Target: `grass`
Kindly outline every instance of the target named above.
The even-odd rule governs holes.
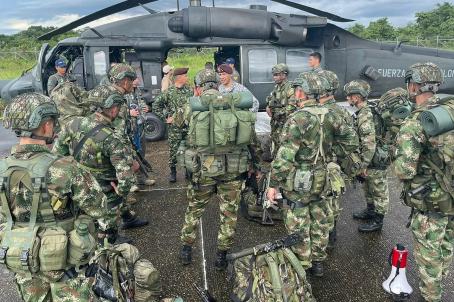
[[[36,62],[35,60],[17,59],[9,58],[1,58],[0,61],[0,80],[4,80],[13,79],[21,75],[23,71],[28,69],[32,67]]]
[[[190,79],[191,85],[195,76],[197,72],[204,68],[206,62],[214,62],[213,54],[216,49],[203,49],[203,51],[199,52],[184,53],[172,52],[169,53],[167,60],[168,63],[175,68],[184,67],[189,67],[188,75]]]

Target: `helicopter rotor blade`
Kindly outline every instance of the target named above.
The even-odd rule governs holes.
[[[286,0],[270,0],[274,2],[275,2],[291,7],[310,13],[318,16],[325,17],[330,20],[338,22],[348,22],[355,21],[355,20],[344,18],[328,12],[320,10],[304,5],[290,1]]]
[[[63,26],[38,37],[38,40],[47,40],[55,36],[66,32],[85,24],[107,16],[132,8],[145,4],[158,1],[159,0],[126,0],[93,13],[85,16],[81,18]]]

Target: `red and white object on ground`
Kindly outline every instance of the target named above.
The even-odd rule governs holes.
[[[408,250],[401,244],[397,244],[393,249],[391,253],[390,258],[392,269],[390,274],[388,278],[384,281],[382,285],[385,291],[392,295],[395,301],[404,301],[409,299],[410,295],[413,291],[412,287],[409,284],[406,277],[406,270],[408,254]]]

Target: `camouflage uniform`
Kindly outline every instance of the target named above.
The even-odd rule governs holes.
[[[87,92],[73,81],[65,81],[55,87],[50,95],[51,98],[55,103],[59,111],[59,121],[60,125],[64,125],[70,122],[74,117],[79,116],[85,116],[90,113],[89,103],[87,102],[88,96],[88,92]]]
[[[230,249],[232,245],[237,223],[237,214],[239,206],[242,188],[244,184],[245,177],[236,173],[226,173],[216,177],[201,177],[199,173],[193,173],[187,194],[189,202],[185,215],[185,220],[181,232],[181,240],[184,246],[192,246],[196,238],[196,230],[199,220],[203,213],[206,205],[215,194],[220,198],[220,224],[217,243],[218,253],[222,253],[225,262],[226,251]],[[204,89],[201,95],[222,95],[212,87],[204,86],[208,83],[217,83],[216,74],[213,70],[204,69],[197,74],[196,79],[196,84]],[[185,120],[189,125],[189,118],[188,114],[189,110],[185,110],[186,114]],[[244,148],[239,146],[234,146],[229,149],[233,149]]]
[[[178,88],[174,86],[169,87],[168,89],[159,95],[153,103],[153,112],[160,118],[165,121],[166,117],[174,117],[174,124],[168,124],[168,139],[170,155],[169,156],[169,168],[175,168],[177,163],[176,158],[177,151],[180,143],[185,138],[187,131],[186,126],[178,125],[175,119],[177,113],[182,111],[186,104],[187,98],[193,95],[193,91],[186,85],[184,87]]]
[[[80,167],[78,163],[72,158],[55,156],[56,160],[50,165],[47,174],[47,188],[53,213],[57,222],[72,216],[75,209],[80,211],[94,219],[98,219],[100,228],[105,224],[101,218],[106,214],[107,199],[93,176]],[[89,301],[91,281],[85,277],[82,270],[79,275],[70,279],[66,278],[64,270],[41,272],[31,275],[16,273],[15,277],[19,293],[23,301]],[[30,113],[30,109],[44,103],[51,103],[50,98],[32,93],[17,96],[6,109],[4,123],[5,128],[11,128],[16,131],[21,130],[21,136],[26,136],[28,129],[24,129],[24,125],[19,125],[17,121],[24,118],[23,113]],[[31,213],[31,199],[28,190],[20,182],[16,187],[10,188],[10,192],[7,196],[10,209],[16,223],[29,221]],[[33,144],[27,144],[14,146],[9,158],[25,161],[40,154],[50,154],[49,150],[45,145]],[[37,225],[43,224],[42,216],[38,216]],[[23,115],[14,117],[15,111]],[[58,115],[53,115],[55,120]],[[58,110],[52,105],[55,109],[55,114]]]
[[[303,267],[308,268],[315,262],[320,263],[326,259],[326,250],[330,225],[328,218],[332,216],[330,204],[326,198],[330,190],[325,182],[327,164],[335,159],[332,146],[335,141],[342,145],[347,152],[353,152],[358,147],[358,138],[352,127],[346,124],[331,111],[324,106],[319,106],[313,97],[322,94],[324,90],[321,78],[315,73],[302,73],[295,81],[293,85],[300,85],[307,95],[312,98],[304,104],[304,108],[290,115],[283,129],[281,144],[275,159],[272,164],[270,187],[280,187],[284,198],[293,202],[295,206],[294,210],[286,209],[284,221],[289,233],[297,232],[301,234],[303,242],[296,247],[295,251],[302,263]],[[296,168],[307,167],[313,176],[310,192],[306,192],[293,190],[293,180]],[[323,124],[324,141],[320,142],[320,131],[321,121],[317,115],[310,113],[318,110],[326,112]]]
[[[108,198],[109,218],[109,229],[116,234],[117,226],[118,209],[120,209],[123,217],[130,213],[129,209],[124,203],[134,180],[132,168],[133,160],[130,147],[123,142],[116,132],[112,122],[109,118],[100,113],[95,113],[90,116],[81,118],[76,118],[69,124],[65,126],[59,135],[58,139],[53,147],[53,151],[63,155],[73,155],[76,147],[83,137],[91,130],[99,125],[104,125],[104,127],[94,135],[90,136],[82,147],[76,159],[79,163],[92,173]],[[118,189],[118,195],[114,190],[110,182],[115,182]],[[120,95],[116,95],[121,99]]]
[[[282,128],[287,119],[289,115],[297,109],[297,107],[294,103],[292,98],[294,93],[294,89],[291,82],[287,79],[284,79],[281,84],[276,84],[273,90],[267,98],[267,105],[270,109],[272,114],[270,123],[271,125],[271,133],[273,156],[274,157],[278,149]],[[284,64],[276,64],[272,69],[273,74],[278,73],[283,73],[288,74],[288,67]]]
[[[47,89],[48,95],[50,95],[55,87],[59,84],[66,82],[68,80],[68,76],[66,73],[63,75],[58,74],[60,73],[55,73],[49,77],[47,85]]]
[[[453,211],[446,213],[442,212],[438,206],[443,201],[450,200],[452,208],[453,202],[452,195],[442,188],[436,169],[430,163],[436,163],[436,168],[445,172],[446,165],[438,152],[438,145],[432,143],[423,128],[419,116],[422,111],[429,108],[438,102],[438,97],[434,95],[422,103],[416,106],[414,111],[405,120],[397,136],[397,143],[396,158],[394,164],[397,177],[403,181],[404,185],[403,195],[406,204],[416,209],[411,221],[411,228],[414,239],[414,250],[416,262],[418,266],[420,278],[420,291],[426,301],[437,302],[442,301],[442,278],[447,276],[449,267],[452,261],[454,247],[454,220]],[[411,65],[406,75],[406,82],[420,84],[419,92],[430,91],[436,92],[443,78],[439,68],[433,63],[417,64]],[[425,182],[430,182],[431,190],[426,194],[411,197],[407,195],[408,190],[420,187]]]

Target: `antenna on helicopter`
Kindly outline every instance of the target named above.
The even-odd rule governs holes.
[[[179,0],[177,0],[177,11],[181,10],[178,8],[180,7],[179,4]]]

